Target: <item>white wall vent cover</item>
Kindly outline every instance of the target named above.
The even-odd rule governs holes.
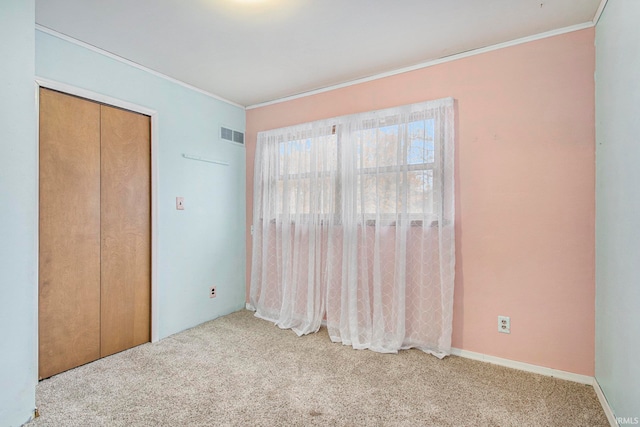
[[[244,144],[244,133],[224,127],[220,127],[220,135],[221,139],[241,144]]]

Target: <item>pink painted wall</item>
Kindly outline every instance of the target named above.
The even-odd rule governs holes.
[[[259,131],[342,115],[451,96],[457,100],[456,193],[456,272],[453,347],[585,375],[594,375],[595,242],[594,237],[595,206],[594,29],[587,29],[498,50],[390,77],[247,111],[247,230],[252,222],[253,170],[256,136]],[[497,333],[497,315],[511,316],[512,330],[510,335]],[[247,236],[248,275],[250,279],[251,236]]]

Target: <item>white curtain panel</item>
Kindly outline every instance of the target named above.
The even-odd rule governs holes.
[[[272,321],[282,328],[291,328],[299,335],[317,331],[325,319],[331,340],[358,348],[390,353],[413,347],[443,357],[450,353],[455,262],[454,211],[454,99],[448,98],[325,120],[259,133],[255,163],[252,266],[250,302],[259,317]]]

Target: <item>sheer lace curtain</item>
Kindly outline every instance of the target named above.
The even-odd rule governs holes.
[[[400,349],[415,347],[440,357],[450,353],[455,260],[453,155],[454,151],[454,100],[448,98],[342,117],[259,133],[255,164],[252,268],[250,298],[257,316],[275,322],[280,328],[290,328],[300,335],[317,331],[325,319],[331,339],[356,348],[395,353]]]

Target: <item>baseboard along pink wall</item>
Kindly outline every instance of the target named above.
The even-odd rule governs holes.
[[[257,132],[331,117],[453,96],[457,102],[456,151],[456,272],[453,347],[584,375],[594,375],[595,281],[595,134],[594,79],[595,63],[594,30],[590,28],[509,47],[413,71],[246,111],[247,185],[247,230],[251,226],[253,203],[253,168]],[[511,334],[498,334],[497,315],[511,316]],[[251,267],[251,236],[247,232],[248,281]]]

